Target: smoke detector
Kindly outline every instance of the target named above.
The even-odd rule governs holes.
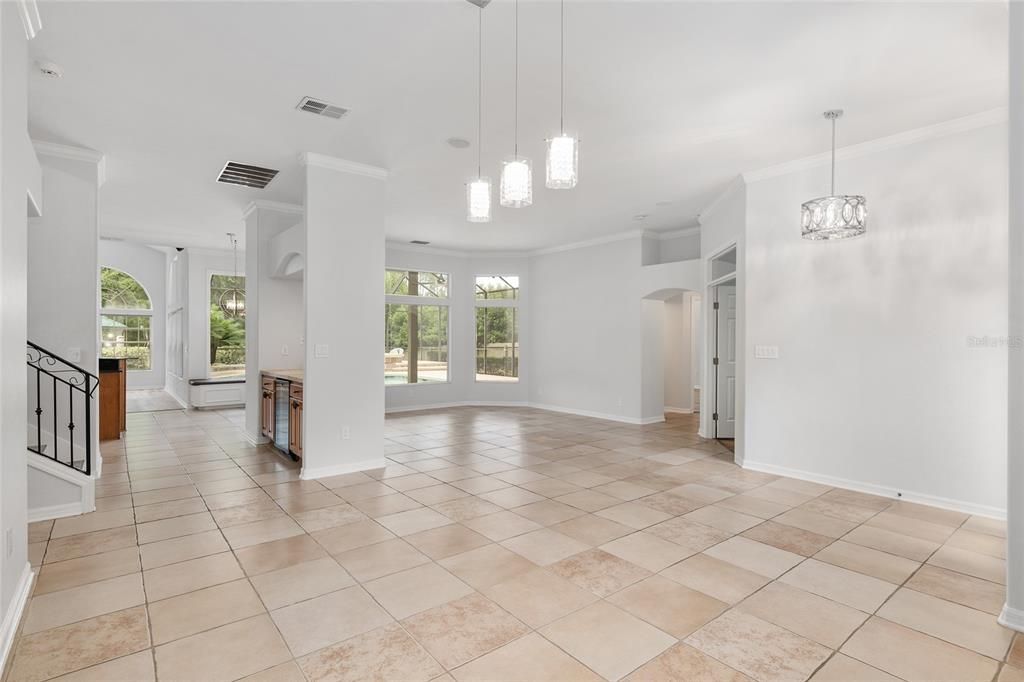
[[[299,110],[317,115],[335,119],[339,119],[349,113],[349,109],[307,96],[302,98],[296,108]]]
[[[217,182],[255,188],[264,189],[280,171],[261,167],[229,161],[224,167],[217,178]]]
[[[54,79],[59,79],[63,77],[63,69],[56,63],[48,61],[37,61],[36,66],[43,77]]]
[[[470,141],[464,138],[456,137],[451,137],[446,140],[447,144],[452,147],[456,149],[463,149],[467,148],[471,145]]]

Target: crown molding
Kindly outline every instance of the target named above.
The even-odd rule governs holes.
[[[530,255],[544,255],[573,250],[638,238],[643,236],[644,230],[635,229],[626,232],[575,242],[530,251]]]
[[[700,233],[700,224],[663,232],[648,230],[644,232],[644,236],[659,240],[666,240],[689,236]]]
[[[300,154],[299,161],[302,166],[311,166],[324,168],[350,174],[380,179],[386,179],[389,175],[389,171],[383,168],[317,153],[305,152]]]
[[[41,17],[38,8],[36,0],[17,0],[17,6],[27,40],[31,41],[38,33],[42,28]]]
[[[56,143],[36,140],[32,140],[33,146],[37,155],[46,156],[90,163],[99,164],[104,161],[104,153],[90,149]]]
[[[464,258],[527,258],[531,252],[513,251],[482,251],[447,249],[422,245],[417,245],[387,240],[386,249],[407,253]]]
[[[1008,108],[1002,107],[942,122],[933,125],[906,131],[885,137],[836,149],[836,160],[851,159],[938,138],[1002,123],[1008,122]],[[822,153],[743,173],[742,177],[748,183],[789,174],[810,168],[828,164],[831,160],[831,152]]]
[[[746,182],[744,175],[736,175],[728,184],[725,189],[706,206],[698,215],[698,221],[701,226],[708,218],[713,215],[726,199],[734,192],[745,186]]]
[[[304,207],[301,205],[275,201],[265,200],[256,200],[249,203],[244,209],[242,213],[242,220],[246,219],[252,213],[257,210],[267,210],[296,215],[304,215]]]

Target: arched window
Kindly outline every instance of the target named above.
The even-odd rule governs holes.
[[[101,311],[100,316],[101,338],[101,357],[127,358],[127,369],[132,370],[151,370],[150,332],[151,328],[152,304],[149,296],[144,287],[132,276],[115,268],[101,267]]]

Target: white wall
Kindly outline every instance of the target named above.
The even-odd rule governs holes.
[[[664,402],[666,411],[691,412],[693,408],[693,398],[694,332],[692,322],[692,303],[696,294],[689,292],[664,300],[663,312],[664,316],[663,329],[664,385]]]
[[[166,298],[167,320],[168,326],[173,316],[180,318],[180,339],[172,339],[169,326],[167,339],[168,355],[166,367],[166,390],[183,404],[188,405],[189,395],[187,353],[190,342],[188,306],[189,266],[189,254],[187,250],[177,251],[167,257],[167,275]],[[176,353],[176,344],[180,344],[182,361],[180,369],[175,367],[176,362],[169,356]]]
[[[747,188],[746,272],[746,466],[767,470],[811,476],[887,494],[991,514],[1005,510],[1007,327],[1007,126],[998,124],[893,147],[874,142],[838,164],[838,189],[867,196],[870,213],[868,231],[864,238],[834,243],[801,240],[797,207],[827,188],[827,162],[752,181]],[[752,360],[753,344],[778,345],[779,360]],[[971,339],[988,337],[993,344],[972,347]]]
[[[385,388],[387,411],[400,411],[466,403],[509,404],[525,404],[528,398],[528,384],[531,348],[527,340],[530,328],[530,293],[532,285],[528,259],[516,257],[488,257],[444,254],[425,249],[389,244],[386,251],[386,268],[449,273],[449,382],[408,385],[390,385]],[[520,279],[520,295],[517,320],[519,326],[520,348],[519,381],[514,383],[504,382],[478,382],[475,378],[475,344],[476,340],[475,279],[479,275],[518,275]],[[380,324],[383,329],[383,307]]]
[[[30,183],[30,169],[34,164],[34,156],[27,131],[27,46],[16,3],[1,3],[0,8],[0,222],[0,355],[0,532],[0,666],[4,662],[18,624],[17,620],[28,594],[32,574],[27,559],[26,375],[24,353],[27,330],[26,295],[27,275],[26,190]]]
[[[152,312],[150,335],[151,351],[151,370],[129,370],[127,380],[128,389],[162,389],[166,382],[166,314],[167,257],[164,252],[145,245],[101,239],[99,243],[99,267],[110,267],[128,273],[143,286],[150,297]]]

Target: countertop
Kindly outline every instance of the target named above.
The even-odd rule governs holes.
[[[303,382],[304,378],[304,369],[262,369],[260,374],[280,379],[297,382]]]

